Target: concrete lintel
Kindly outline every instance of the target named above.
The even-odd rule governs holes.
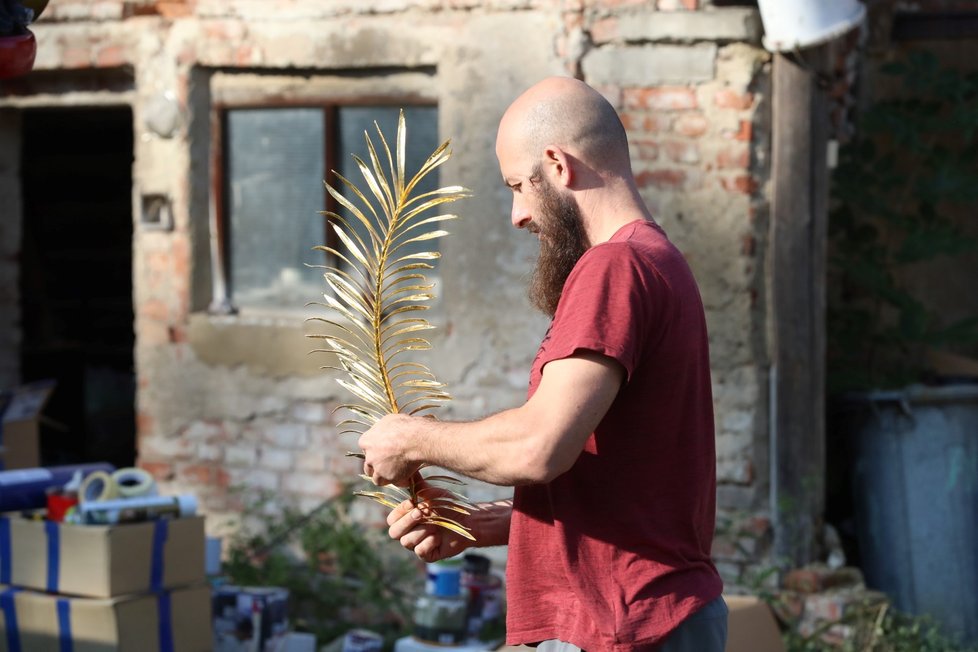
[[[693,12],[648,12],[619,14],[616,40],[627,42],[671,42],[714,41],[723,42],[740,41],[759,44],[763,30],[758,11],[753,8],[733,7],[723,9],[705,10]]]
[[[586,79],[593,84],[640,85],[644,86],[665,83],[694,83],[712,80],[715,74],[715,61],[718,47],[714,44],[702,43],[687,46],[677,45],[650,45],[634,47],[604,47],[590,51],[583,59],[582,66]]]

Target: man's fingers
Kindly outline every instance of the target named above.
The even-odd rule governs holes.
[[[405,515],[409,513],[414,507],[413,503],[409,500],[405,500],[391,511],[386,518],[388,526],[392,526]]]

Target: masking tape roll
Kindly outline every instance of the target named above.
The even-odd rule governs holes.
[[[119,494],[119,488],[113,477],[104,471],[95,471],[84,478],[79,488],[79,500],[81,503],[101,501],[115,499]]]
[[[156,483],[152,476],[145,470],[138,468],[123,468],[112,473],[112,480],[118,485],[118,493],[120,497],[127,498],[151,496],[156,496]]]

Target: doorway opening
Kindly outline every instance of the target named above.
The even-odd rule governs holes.
[[[22,115],[21,162],[23,213],[20,277],[22,327],[21,376],[24,382],[53,378],[57,384],[44,413],[41,431],[41,459],[44,466],[105,460],[119,467],[135,463],[135,412],[134,323],[132,289],[132,196],[133,116],[129,107],[26,109]]]

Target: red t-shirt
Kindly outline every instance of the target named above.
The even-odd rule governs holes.
[[[627,376],[615,400],[571,469],[547,484],[520,486],[515,491],[507,567],[507,642],[512,645],[558,638],[590,652],[651,651],[685,618],[721,594],[722,582],[709,556],[715,523],[715,447],[708,345],[704,311],[697,286],[684,258],[655,223],[639,220],[620,228],[609,241],[588,249],[568,277],[556,314],[533,364],[529,389],[532,397],[547,363],[588,349],[619,361]]]

